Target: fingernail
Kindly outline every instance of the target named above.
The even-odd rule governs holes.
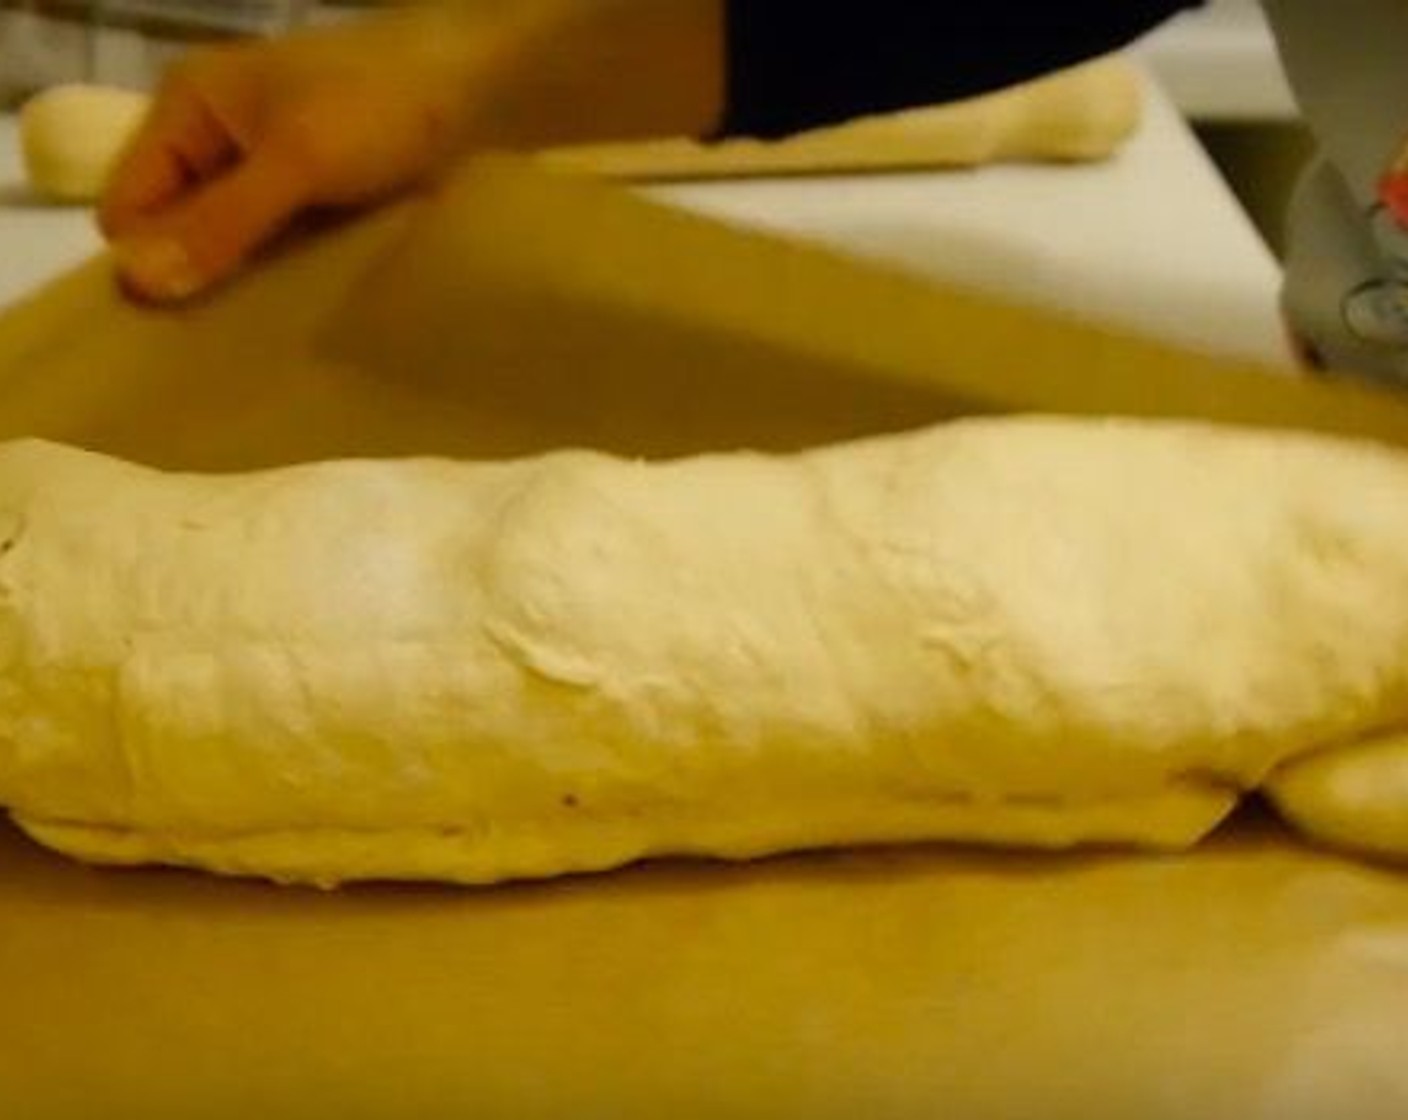
[[[180,301],[195,295],[203,285],[187,251],[179,242],[171,239],[141,239],[119,244],[115,250],[119,269],[127,283],[145,297],[161,301]]]

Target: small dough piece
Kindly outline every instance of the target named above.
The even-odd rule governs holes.
[[[38,194],[56,202],[90,204],[99,198],[119,157],[143,120],[151,102],[145,94],[117,88],[94,85],[72,84],[53,87],[31,98],[22,109],[19,123],[22,152],[30,184]]]
[[[1247,792],[1299,759],[1375,740],[1408,720],[1408,457],[1372,444],[1172,423],[1007,418],[974,420],[791,455],[724,454],[653,464],[576,451],[496,464],[429,460],[334,462],[229,476],[165,473],[42,442],[0,443],[0,803],[41,842],[100,863],[166,862],[322,885],[367,878],[425,878],[477,883],[599,869],[672,853],[744,858],[799,848],[942,839],[1052,848],[1099,842],[1182,849],[1207,834]]]
[[[1268,791],[1279,812],[1306,834],[1336,849],[1408,864],[1408,733],[1400,733],[1361,745],[1327,751],[1287,765],[1268,782]]]

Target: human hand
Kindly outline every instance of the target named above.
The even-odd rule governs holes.
[[[463,145],[479,103],[528,35],[531,15],[547,6],[519,3],[396,13],[347,27],[196,51],[174,67],[160,88],[151,111],[114,172],[99,209],[100,226],[114,245],[120,277],[133,294],[158,303],[184,300],[226,279],[301,212],[312,207],[357,207],[389,198],[430,176]]]

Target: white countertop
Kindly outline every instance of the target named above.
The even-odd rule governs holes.
[[[1095,166],[995,167],[972,171],[678,185],[652,188],[652,194],[735,221],[785,231],[899,264],[920,273],[982,286],[1204,348],[1278,360],[1286,355],[1276,309],[1277,265],[1181,119],[1162,94],[1151,89],[1146,122],[1140,134],[1114,162]],[[87,211],[44,207],[29,200],[22,187],[13,119],[0,116],[0,305],[12,300],[96,250],[99,240]]]
[[[1214,0],[1204,8],[1181,15],[1144,39],[1138,48],[1176,104],[1189,117],[1204,122],[1287,122],[1298,118],[1298,109],[1281,65],[1274,37],[1258,0]]]
[[[70,207],[51,206],[33,198],[24,186],[14,119],[9,115],[0,115],[0,307],[87,257],[102,244],[89,211]]]
[[[658,187],[655,194],[721,216],[791,233],[903,265],[918,272],[1065,309],[1205,349],[1283,361],[1287,350],[1277,309],[1280,268],[1177,110],[1151,81],[1143,129],[1112,162],[1092,165],[987,167],[977,171]]]

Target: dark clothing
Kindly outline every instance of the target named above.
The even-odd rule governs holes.
[[[866,0],[845,5],[838,0],[726,0],[729,60],[728,103],[722,134],[775,137],[868,114],[955,100],[1011,85],[1119,48],[1180,10],[1200,6],[1200,0],[977,0]]]

